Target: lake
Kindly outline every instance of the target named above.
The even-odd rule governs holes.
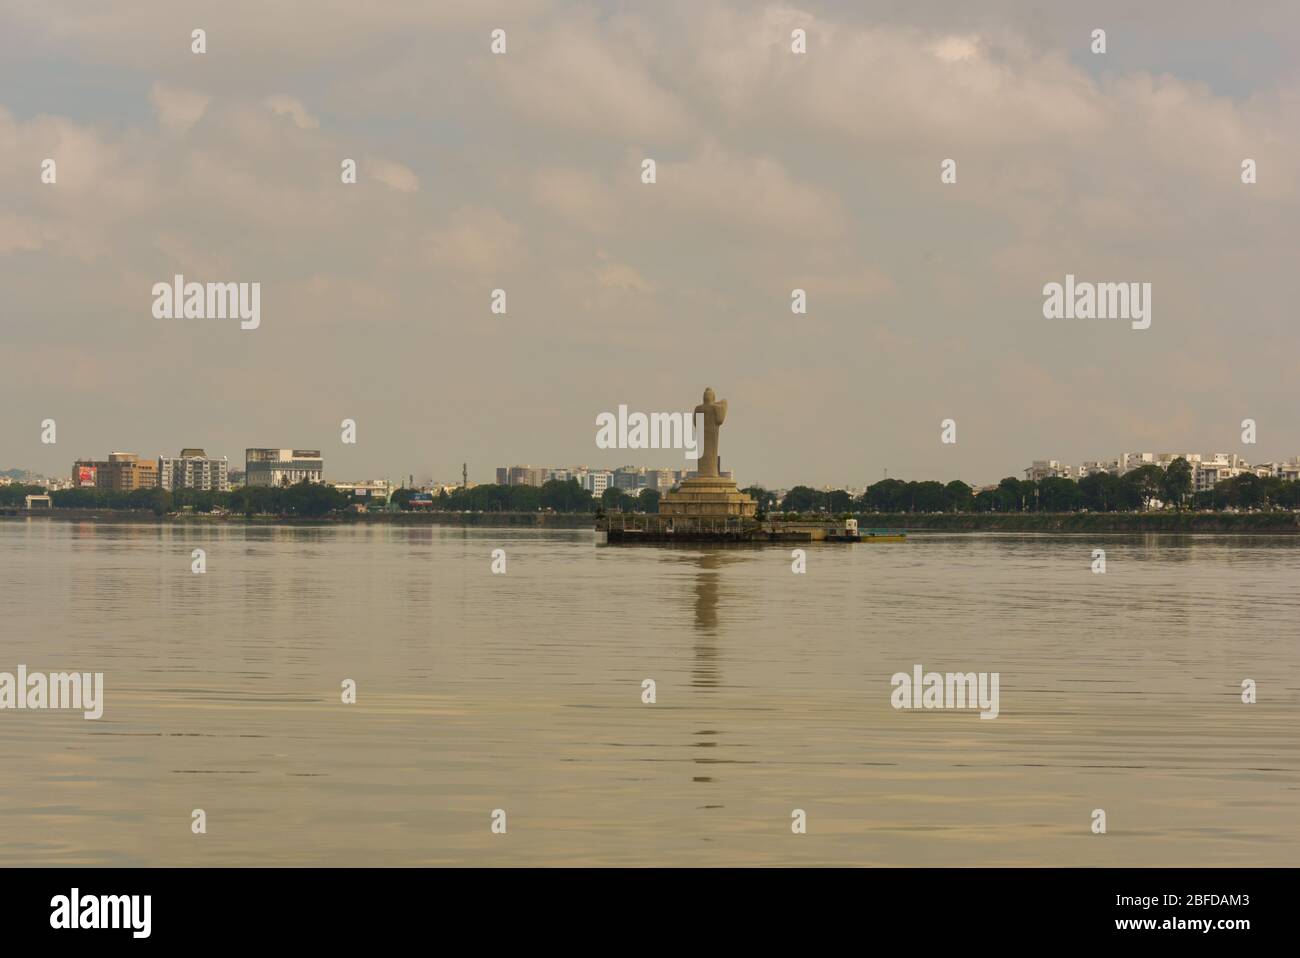
[[[104,672],[104,717],[88,722],[79,711],[0,710],[0,863],[8,865],[1294,865],[1300,858],[1300,544],[1295,537],[917,534],[904,543],[807,544],[807,572],[792,573],[791,547],[604,547],[591,531],[439,526],[76,522],[35,518],[0,522],[0,670]],[[999,673],[1000,711],[893,709],[891,675],[924,670]],[[207,834],[191,833],[192,810],[204,810]],[[206,573],[191,572],[192,549],[206,551]],[[1106,574],[1093,574],[1093,549],[1106,550]],[[807,834],[791,832],[793,810],[806,813]],[[1092,833],[1094,809],[1105,810],[1106,834]],[[342,703],[343,681],[356,682],[356,704]],[[492,573],[493,549],[504,549],[505,574]],[[1257,702],[1242,703],[1245,679],[1257,683]],[[491,831],[496,809],[505,811],[506,834]],[[654,680],[655,703],[642,702],[644,679]]]

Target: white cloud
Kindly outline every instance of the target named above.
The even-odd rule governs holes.
[[[453,211],[442,226],[426,234],[423,243],[430,265],[446,270],[453,277],[468,274],[478,277],[518,275],[525,267],[521,228],[493,209],[467,205]]]
[[[390,188],[399,192],[415,192],[419,190],[420,182],[416,174],[407,167],[394,161],[379,159],[370,159],[365,162],[367,175]]]
[[[594,274],[596,283],[600,288],[639,293],[649,293],[654,291],[654,286],[648,281],[633,267],[624,263],[605,261],[597,267]]]
[[[594,134],[604,137],[644,138],[664,142],[678,140],[686,135],[691,126],[689,112],[679,98],[662,84],[636,49],[613,40],[578,16],[517,44],[514,52],[499,58],[490,72],[521,122]]]
[[[966,37],[950,36],[944,38],[932,46],[932,51],[936,57],[945,62],[957,62],[973,59],[979,56],[980,51],[978,37]]]
[[[208,95],[195,91],[156,82],[151,89],[150,96],[156,115],[161,125],[170,130],[183,133],[202,117],[211,99]]]
[[[308,114],[301,101],[291,96],[285,95],[275,95],[264,99],[264,105],[277,115],[288,115],[299,129],[314,129],[320,127],[318,118]]]

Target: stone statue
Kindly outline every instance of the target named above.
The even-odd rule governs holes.
[[[719,477],[718,460],[719,428],[725,420],[727,409],[727,400],[715,401],[715,394],[713,388],[706,388],[703,395],[703,403],[694,408],[695,415],[702,415],[703,425],[702,450],[697,466],[697,476],[702,477]],[[701,442],[701,437],[697,436],[697,442]]]

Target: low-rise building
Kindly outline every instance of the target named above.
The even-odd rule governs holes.
[[[1262,477],[1276,478],[1285,481],[1295,481],[1300,480],[1300,457],[1294,457],[1291,459],[1278,462],[1265,463],[1255,467],[1256,474]]]
[[[154,488],[158,486],[158,462],[153,460],[142,460],[134,453],[112,452],[106,460],[77,460],[72,467],[72,480],[76,487],[93,488],[119,492],[129,492],[145,488]]]
[[[1059,460],[1034,460],[1029,468],[1024,470],[1027,480],[1036,481],[1048,478],[1062,478],[1075,479],[1079,478],[1071,467],[1062,465]]]
[[[1237,454],[1215,453],[1210,456],[1204,457],[1194,470],[1195,491],[1200,492],[1211,491],[1218,482],[1234,478],[1250,469],[1249,464]]]
[[[297,449],[249,448],[246,452],[245,482],[247,486],[278,486],[293,485],[302,481],[323,482],[323,459],[319,450]]]
[[[340,492],[352,498],[370,501],[388,500],[391,496],[394,489],[393,484],[386,480],[370,480],[355,482],[342,482],[330,481],[325,483]]]

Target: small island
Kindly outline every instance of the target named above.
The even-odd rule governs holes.
[[[660,497],[657,514],[612,513],[598,516],[596,530],[610,543],[719,542],[799,542],[822,541],[856,542],[865,540],[902,541],[905,534],[889,530],[874,530],[860,535],[856,519],[791,521],[760,519],[756,500],[738,489],[736,480],[720,475],[719,430],[727,415],[727,400],[718,401],[713,388],[705,388],[702,403],[692,411],[703,426],[703,435],[696,438],[702,445],[696,474]]]

